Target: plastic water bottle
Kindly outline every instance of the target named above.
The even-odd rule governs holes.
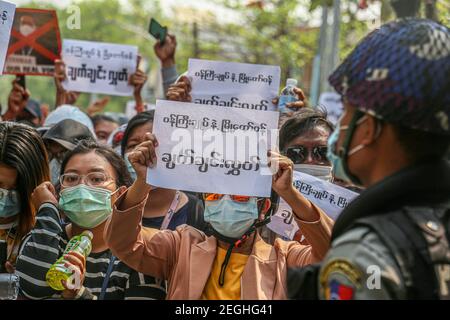
[[[61,291],[66,290],[62,283],[62,280],[67,281],[73,273],[72,269],[68,268],[64,265],[66,261],[65,262],[64,256],[70,252],[76,252],[85,256],[86,257],[90,254],[92,247],[92,243],[93,235],[91,231],[86,230],[79,235],[72,238],[68,243],[65,249],[62,257],[61,257],[51,266],[46,275],[46,281],[50,287],[57,291]]]
[[[298,99],[296,94],[294,91],[294,87],[296,87],[298,83],[296,79],[288,78],[286,82],[286,87],[282,89],[281,93],[279,98],[278,107],[279,112],[284,113],[288,113],[293,111],[288,108],[287,106],[286,108],[286,104],[297,101]]]
[[[16,274],[4,273],[0,273],[0,300],[16,300],[18,295],[19,289],[19,278]]]

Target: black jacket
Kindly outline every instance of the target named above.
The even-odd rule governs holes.
[[[336,221],[333,230],[332,241],[351,228],[356,220],[365,217],[387,213],[400,210],[406,206],[430,206],[450,201],[450,162],[446,160],[439,160],[441,161],[428,162],[406,168],[368,188],[363,192],[353,201],[343,211]]]

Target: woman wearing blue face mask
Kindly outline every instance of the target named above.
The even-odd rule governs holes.
[[[36,225],[25,242],[18,258],[17,272],[20,277],[21,296],[32,299],[56,298],[71,299],[134,299],[144,298],[163,299],[165,295],[164,284],[160,281],[138,273],[113,256],[103,237],[105,224],[112,211],[112,204],[118,196],[124,192],[131,182],[123,160],[112,149],[84,140],[72,151],[67,154],[62,163],[62,174],[60,178],[61,190],[58,198],[52,185],[48,182],[42,184],[33,192],[33,203],[39,208]],[[74,278],[74,283],[64,283],[66,290],[58,292],[49,287],[44,280],[50,265],[62,256],[68,240],[85,230],[89,230],[93,233],[92,250],[87,258],[76,253],[67,254],[68,266],[78,270],[79,276]],[[68,224],[60,224],[60,210],[72,221]]]
[[[161,188],[151,188],[150,195],[146,204],[143,217],[143,225],[146,227],[175,230],[176,227],[183,224],[191,225],[203,231],[206,231],[206,226],[203,219],[203,203],[196,195],[176,190]],[[141,143],[145,140],[145,134],[152,131],[153,126],[154,110],[139,113],[130,120],[124,134],[121,144],[121,153],[124,158],[131,176],[135,181],[136,177],[136,173],[132,165],[128,159],[128,155]],[[166,214],[170,211],[174,213],[170,215]]]
[[[167,299],[286,299],[286,280],[288,267],[301,266],[320,261],[327,251],[333,222],[320,209],[309,202],[292,185],[293,162],[287,158],[275,153],[271,154],[271,164],[277,163],[279,169],[273,178],[272,188],[293,208],[296,221],[311,245],[305,246],[297,242],[288,242],[277,239],[273,246],[264,242],[256,230],[266,223],[266,219],[260,220],[268,211],[271,204],[269,199],[234,195],[205,194],[205,221],[209,223],[213,236],[208,236],[193,227],[185,225],[179,227],[174,231],[161,231],[149,228],[142,228],[141,220],[149,194],[150,187],[146,182],[146,174],[147,166],[154,166],[156,161],[155,147],[159,144],[153,134],[147,134],[146,141],[142,143],[128,156],[136,171],[137,178],[133,185],[116,201],[111,219],[108,224],[105,234],[106,240],[112,251],[129,265],[146,274],[168,280],[168,292]]]
[[[31,195],[35,187],[49,179],[49,168],[47,155],[44,144],[38,133],[31,127],[11,122],[1,122],[0,127],[0,273],[13,272],[16,259],[22,239],[33,227],[35,220],[35,209],[31,202]]]

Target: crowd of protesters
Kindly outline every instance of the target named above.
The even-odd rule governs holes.
[[[6,111],[0,121],[0,227],[1,273],[15,273],[20,279],[19,299],[202,299],[206,300],[253,299],[369,299],[450,298],[450,166],[448,153],[450,142],[450,30],[439,23],[420,19],[400,19],[382,26],[365,37],[328,79],[342,98],[344,111],[336,126],[328,120],[325,107],[309,106],[303,90],[295,88],[298,100],[287,106],[295,111],[279,124],[279,150],[269,150],[269,164],[277,167],[272,179],[272,198],[192,192],[154,187],[147,183],[147,168],[155,165],[159,138],[153,134],[154,111],[148,111],[140,93],[148,77],[139,68],[131,78],[137,114],[125,122],[113,114],[103,112],[109,101],[105,98],[81,109],[75,106],[80,93],[67,91],[61,86],[66,76],[64,61],[55,60],[55,87],[56,105],[53,111],[32,98],[32,93],[13,80]],[[333,221],[321,208],[310,201],[292,185],[295,170],[357,192],[359,196]],[[87,229],[93,233],[92,252],[86,257],[77,253],[67,253],[65,262],[80,273],[81,286],[75,288],[64,282],[64,291],[54,291],[46,281],[47,270],[63,254],[69,239]],[[176,37],[169,33],[163,45],[157,42],[154,51],[160,62],[166,100],[191,102],[191,80],[185,75],[179,75],[175,67]],[[280,197],[292,208],[299,231],[291,242],[278,236],[266,226]],[[367,288],[368,269],[373,264],[381,269],[380,289]]]

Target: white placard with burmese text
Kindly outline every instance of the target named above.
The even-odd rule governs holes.
[[[317,178],[307,174],[295,171],[293,179],[293,183],[296,188],[302,195],[320,208],[332,219],[336,220],[341,211],[359,194],[334,184]],[[292,208],[281,198],[277,211],[273,216],[270,223],[268,224],[268,228],[280,235],[288,239],[292,240],[298,228],[293,216]]]
[[[277,138],[278,112],[257,112],[243,109],[231,108],[224,112],[222,107],[198,105],[199,104],[157,100],[153,131],[160,145],[156,148],[157,164],[155,168],[149,168],[147,172],[147,182],[154,186],[172,189],[189,191],[265,197],[269,197],[271,192],[272,173],[267,164],[268,160],[267,151],[274,148],[277,144]]]
[[[192,91],[191,90],[192,102],[202,104],[261,111],[277,111],[276,106],[271,101],[278,96],[280,81],[280,67],[276,66],[227,62],[193,59],[189,59],[188,75],[191,79]]]
[[[74,40],[63,40],[62,58],[66,66],[67,79],[63,84],[65,90],[122,96],[132,96],[134,87],[128,84],[130,78],[136,71],[138,48],[134,46],[86,41]]]
[[[3,70],[7,52],[10,39],[11,29],[13,24],[16,6],[17,5],[4,1],[0,1],[0,76],[3,72]]]

